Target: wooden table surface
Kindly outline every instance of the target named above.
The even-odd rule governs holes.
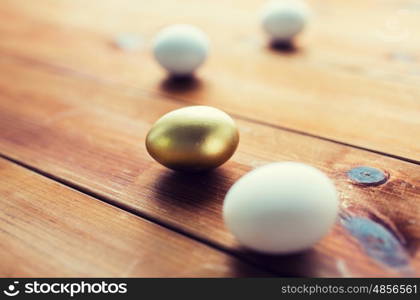
[[[157,277],[314,276],[359,277],[420,276],[420,60],[420,0],[309,0],[313,10],[311,24],[292,49],[270,48],[258,24],[258,12],[264,0],[213,1],[177,0],[41,0],[30,4],[24,0],[0,0],[0,276],[96,276],[103,277],[146,276]],[[331,232],[308,252],[288,256],[263,256],[244,250],[224,227],[221,211],[224,195],[231,185],[246,172],[265,163],[285,160],[302,161],[323,170],[334,180],[340,195],[340,216]],[[145,137],[153,122],[166,112],[192,104],[212,105],[231,114],[239,126],[241,137],[239,148],[231,160],[214,172],[193,176],[172,172],[152,160],[144,146]],[[195,80],[181,83],[168,79],[151,56],[151,40],[159,29],[173,23],[190,23],[201,27],[210,37],[212,43],[210,59],[199,71]],[[349,180],[347,171],[357,166],[372,166],[390,175],[386,183],[378,186],[360,186]]]

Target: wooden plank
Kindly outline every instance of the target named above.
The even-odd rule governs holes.
[[[47,276],[106,277],[129,277],[133,276],[162,277],[187,277],[260,276],[265,274],[225,254],[121,210],[80,193],[5,160],[0,159],[0,249],[0,277],[43,277]]]
[[[412,30],[419,25],[419,11],[400,1],[369,1],[361,0],[349,2],[337,1],[311,1],[316,16],[307,34],[300,39],[298,51],[286,55],[267,48],[265,40],[259,31],[256,18],[261,1],[239,1],[222,8],[221,4],[213,1],[156,1],[151,2],[113,0],[104,5],[102,1],[93,1],[88,5],[83,1],[40,1],[35,7],[26,5],[25,1],[2,1],[0,12],[3,20],[0,24],[0,48],[47,62],[69,67],[102,79],[138,87],[142,89],[176,97],[190,103],[214,105],[246,117],[405,158],[419,162],[420,144],[412,142],[419,138],[420,111],[418,79],[420,39],[416,38]],[[174,86],[165,80],[164,74],[154,62],[150,54],[150,39],[161,26],[176,22],[196,23],[208,32],[213,42],[211,59],[200,72],[200,80],[191,86]],[[126,52],[114,46],[115,39],[127,32],[139,35],[144,42],[138,51]],[[401,41],[393,42],[392,37],[397,38],[399,32],[390,32],[389,23],[396,19],[401,31]],[[173,14],[174,9],[184,12],[178,15]]]
[[[420,260],[417,248],[420,237],[420,201],[420,166],[387,157],[243,120],[237,119],[241,134],[240,146],[233,159],[213,173],[191,177],[174,173],[160,166],[149,157],[144,146],[144,140],[151,123],[165,112],[181,107],[183,103],[162,98],[130,88],[124,89],[31,61],[16,57],[0,56],[0,66],[5,76],[0,76],[0,152],[96,194],[100,195],[119,205],[152,217],[212,243],[285,275],[326,276],[375,276],[419,274]],[[221,215],[221,207],[225,193],[235,180],[254,167],[268,162],[294,160],[312,164],[327,173],[336,183],[342,202],[342,217],[330,235],[310,251],[298,256],[264,257],[248,253],[242,249],[224,227]],[[368,165],[382,169],[390,174],[390,180],[384,185],[367,188],[352,184],[344,174],[356,165]],[[375,230],[365,233],[372,243],[365,244],[360,229],[382,228],[379,234]],[[352,221],[363,219],[368,225],[354,230]],[[390,243],[400,245],[391,251],[387,247]]]

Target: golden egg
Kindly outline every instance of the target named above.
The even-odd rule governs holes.
[[[239,138],[238,130],[234,121],[229,115],[218,109],[207,106],[191,106],[172,111],[166,114],[154,123],[146,138],[146,147],[150,155],[161,164],[171,169],[185,171],[202,171],[218,167],[229,159],[233,154],[238,146]]]

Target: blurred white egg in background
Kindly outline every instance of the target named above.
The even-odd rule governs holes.
[[[209,41],[205,33],[195,26],[184,24],[179,24],[166,27],[159,32],[154,40],[153,47],[154,56],[160,65],[170,74],[176,76],[182,76],[191,75],[198,67],[202,65],[208,56],[209,48]]]
[[[300,0],[275,0],[266,3],[262,10],[261,17],[261,21],[263,29],[272,40],[276,42],[289,42],[296,36],[303,31],[308,21],[310,13],[308,5],[304,2]]]

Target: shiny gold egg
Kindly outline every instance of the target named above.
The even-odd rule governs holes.
[[[229,115],[218,109],[207,106],[191,106],[172,111],[166,114],[156,121],[149,132],[146,138],[146,147],[150,155],[157,161],[163,165],[174,170],[189,171],[202,171],[218,167],[229,159],[233,154],[238,146],[239,138],[238,130],[234,121]]]

